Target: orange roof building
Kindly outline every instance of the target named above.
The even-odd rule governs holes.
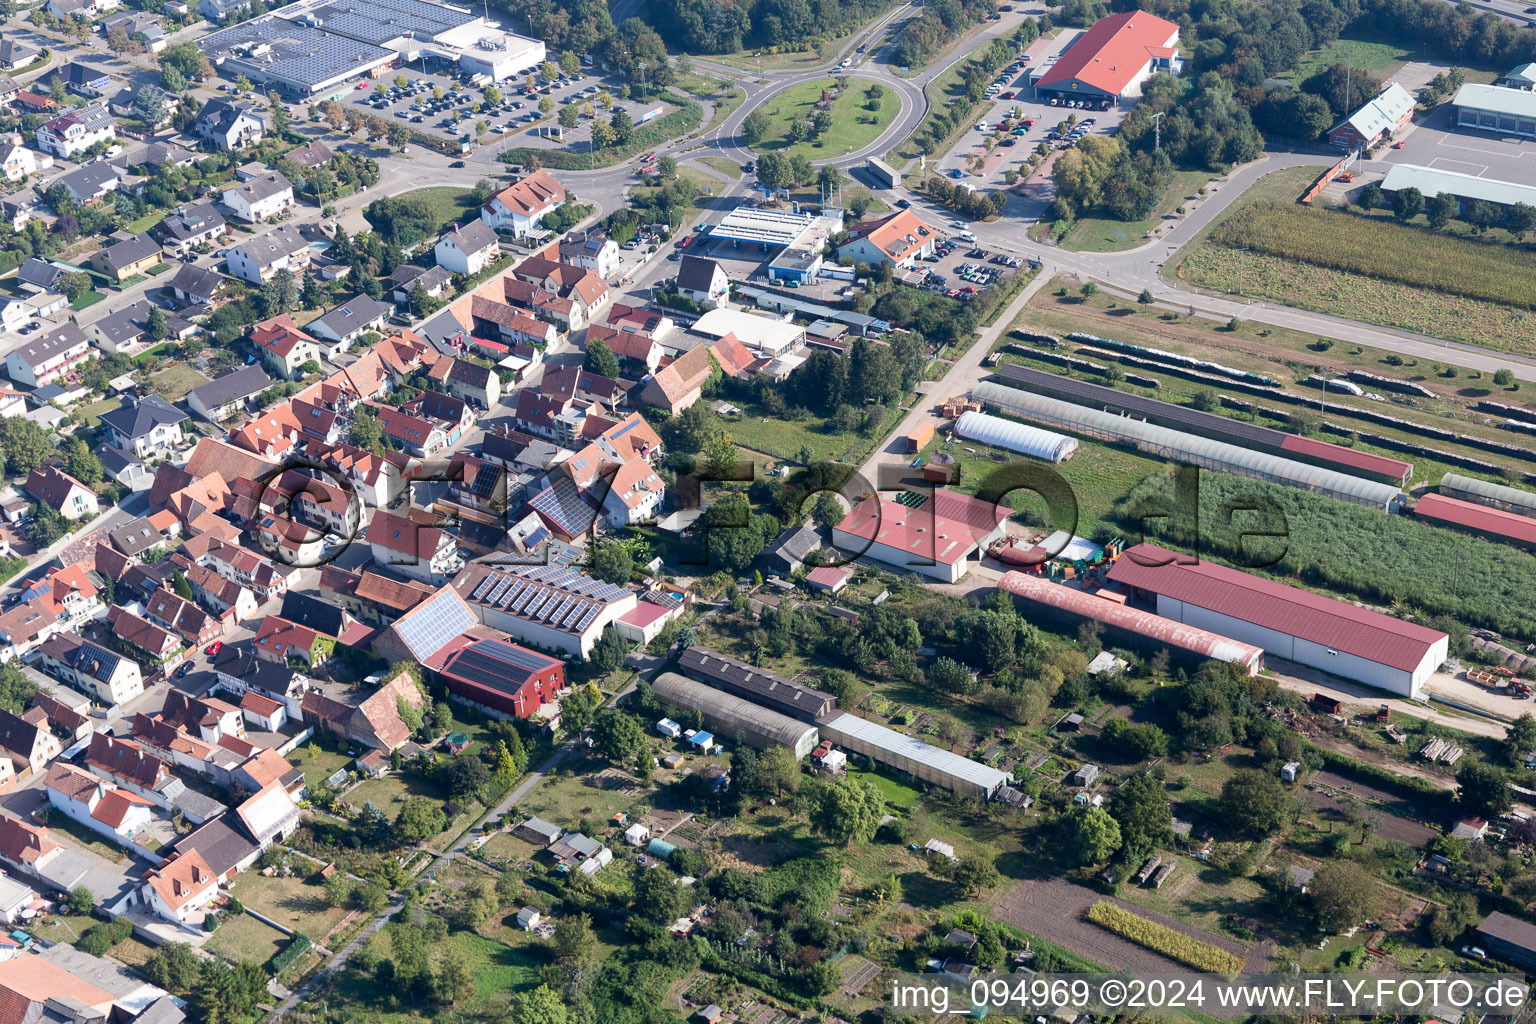
[[[1154,73],[1161,71],[1177,72],[1183,65],[1176,52],[1179,35],[1179,26],[1140,9],[1102,18],[1071,44],[1034,84],[1037,97],[1054,103],[1066,100],[1094,100],[1106,106],[1140,96],[1142,83]]]

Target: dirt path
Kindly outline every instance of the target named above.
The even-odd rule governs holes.
[[[1188,969],[1178,962],[1122,938],[1084,919],[1085,912],[1093,904],[1104,900],[1115,903],[1136,914],[1246,958],[1245,971],[1262,973],[1268,969],[1269,955],[1262,947],[1249,949],[1230,938],[1197,929],[1164,914],[1105,896],[1063,878],[1020,882],[999,901],[993,911],[997,918],[1114,971],[1126,970],[1141,976],[1165,975]]]

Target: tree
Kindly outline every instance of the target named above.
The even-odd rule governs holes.
[[[1456,215],[1459,210],[1459,203],[1455,196],[1449,193],[1441,193],[1428,201],[1426,213],[1428,224],[1433,230],[1443,230]]]
[[[670,924],[684,912],[687,890],[677,884],[676,878],[670,870],[659,866],[649,867],[637,865],[634,870],[632,907],[637,914],[656,923]]]
[[[766,135],[771,128],[772,124],[770,117],[762,107],[757,107],[750,112],[741,124],[741,133],[743,141],[749,146],[756,146]]]
[[[450,944],[444,950],[439,960],[434,981],[434,990],[438,1001],[449,1004],[456,1003],[474,994],[476,981],[459,946]]]
[[[1506,210],[1504,216],[1504,227],[1522,241],[1526,234],[1536,228],[1536,206],[1524,203],[1516,203]]]
[[[589,734],[593,749],[614,764],[620,764],[632,759],[634,751],[645,744],[644,732],[634,716],[614,708],[605,708],[596,714]]]
[[[712,504],[698,520],[699,534],[704,544],[709,562],[724,571],[734,574],[744,571],[764,549],[766,541],[753,519],[747,497],[741,493],[724,494]],[[4,419],[0,424],[12,422]]]
[[[508,1019],[519,1024],[569,1024],[570,1018],[568,1009],[558,992],[545,984],[534,989],[515,994],[511,1001]]]
[[[1409,187],[1397,190],[1394,194],[1393,207],[1394,216],[1400,223],[1405,223],[1424,212],[1425,203],[1423,195],[1417,188]]]
[[[71,438],[61,446],[61,463],[65,472],[87,485],[93,485],[105,479],[105,472],[100,460],[82,438]]]
[[[1445,903],[1434,908],[1427,923],[1427,929],[1433,941],[1443,945],[1453,942],[1479,914],[1476,899],[1469,893],[1451,890],[1444,894]]]
[[[583,361],[583,368],[588,371],[612,379],[617,379],[621,373],[619,362],[609,346],[600,340],[589,341]]]
[[[202,960],[188,943],[170,941],[158,945],[145,963],[143,969],[153,984],[170,992],[182,996],[189,994],[197,983],[201,970]]]
[[[739,462],[739,452],[730,435],[722,431],[717,433],[704,447],[703,453],[710,478],[722,480],[731,478]]]
[[[811,519],[819,529],[830,530],[841,522],[844,517],[844,510],[836,494],[830,491],[824,490],[819,492],[812,507]]]
[[[1495,385],[1501,387],[1509,387],[1514,384],[1514,375],[1512,370],[1508,368],[1501,368],[1495,372],[1492,379]],[[9,454],[10,450],[9,444],[5,444],[5,449]]]
[[[59,285],[60,292],[72,302],[87,292],[91,290],[92,285],[90,277],[86,274],[81,272],[71,272],[64,275],[60,278]]]
[[[291,117],[286,106],[277,95],[274,93],[269,95],[270,109],[270,125],[272,134],[280,139],[286,138],[291,126]]]
[[[551,947],[558,963],[581,963],[590,962],[595,954],[597,940],[592,928],[590,917],[583,912],[560,917],[557,921],[551,939]]]
[[[1364,186],[1360,191],[1358,202],[1362,209],[1368,211],[1383,207],[1386,201],[1384,192],[1379,183],[1373,181]]]
[[[353,882],[344,874],[338,871],[323,881],[323,891],[327,905],[336,908],[343,908],[351,901],[353,887]]]
[[[78,915],[86,915],[90,913],[95,903],[94,893],[88,888],[82,885],[71,889],[65,902],[71,912]]]
[[[194,600],[194,593],[190,584],[182,573],[178,570],[173,570],[173,590],[177,595],[185,600],[190,601]]]
[[[1085,865],[1099,863],[1113,855],[1122,846],[1122,838],[1118,822],[1102,807],[1088,807],[1078,809],[1068,818],[1069,844],[1075,848],[1080,862]]]
[[[1536,717],[1529,712],[1524,712],[1508,726],[1503,746],[1506,758],[1511,765],[1520,766],[1526,754],[1536,750]]]
[[[478,794],[490,780],[490,771],[478,756],[460,755],[450,762],[444,774],[450,793],[455,799]]]
[[[488,85],[482,91],[482,96],[487,104],[495,105],[500,103],[503,97],[499,88],[494,85]]]
[[[394,834],[403,843],[412,844],[421,842],[441,833],[447,826],[447,817],[440,801],[424,796],[413,796],[408,798],[402,807],[394,824]]]
[[[996,884],[1001,878],[994,861],[977,855],[965,855],[950,869],[950,878],[971,898],[979,898],[983,890]]]
[[[845,776],[834,782],[821,785],[813,795],[810,819],[813,828],[831,841],[848,845],[867,843],[873,836],[883,812],[883,801],[876,789],[868,782]]]
[[[348,437],[349,443],[358,448],[377,454],[382,454],[385,449],[382,425],[376,413],[367,407],[360,404],[354,411]]]
[[[591,572],[597,578],[613,584],[624,585],[629,582],[633,574],[633,561],[627,548],[622,544],[612,541],[603,541],[591,547]]]
[[[604,673],[616,671],[621,668],[631,648],[631,643],[622,636],[611,624],[604,629],[593,649],[590,660],[595,668]]]
[[[1224,783],[1221,795],[1222,815],[1237,829],[1252,835],[1268,835],[1280,830],[1295,811],[1294,801],[1276,777],[1257,770],[1247,769],[1238,772]]]
[[[1363,866],[1351,860],[1332,860],[1320,868],[1309,883],[1308,889],[1319,926],[1332,931],[1341,931],[1366,920],[1373,915],[1377,902],[1376,880]]]
[[[51,546],[70,532],[72,524],[50,506],[36,502],[32,507],[33,520],[29,537],[34,548],[41,550]]]
[[[1125,860],[1129,862],[1145,856],[1172,839],[1171,825],[1173,816],[1162,784],[1149,773],[1143,771],[1115,790],[1108,803],[1108,812],[1119,824]]]
[[[146,325],[146,333],[150,339],[157,342],[165,340],[169,335],[169,328],[164,311],[156,306],[151,308]]]
[[[678,171],[678,166],[675,158],[668,154],[660,157],[657,161],[656,166],[658,176],[664,180],[671,180],[677,177]]]
[[[399,150],[404,150],[410,138],[410,130],[404,123],[397,121],[391,121],[385,127],[385,137],[390,147]]]
[[[787,748],[775,747],[757,753],[751,758],[742,757],[739,763],[738,784],[748,794],[777,797],[798,791],[802,776],[798,762]]]
[[[1479,762],[1469,762],[1457,772],[1458,799],[1466,809],[1490,819],[1496,818],[1510,810],[1513,804],[1505,773],[1495,765]]]
[[[579,121],[579,109],[574,105],[568,104],[560,109],[557,115],[558,123],[565,129],[575,128]]]

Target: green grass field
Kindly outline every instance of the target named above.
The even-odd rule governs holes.
[[[242,914],[224,921],[207,941],[205,948],[232,962],[249,962],[263,965],[287,943],[288,938],[276,929],[259,921],[247,914]]]
[[[1182,171],[1175,173],[1165,196],[1151,216],[1143,220],[1130,222],[1101,217],[1084,217],[1077,222],[1060,241],[1062,248],[1076,251],[1097,252],[1112,252],[1133,248],[1145,243],[1149,232],[1183,203],[1189,195],[1212,179],[1209,173],[1197,171]]]
[[[461,222],[478,210],[479,205],[475,200],[471,191],[450,186],[430,186],[405,193],[397,198],[404,199],[414,199],[424,201],[432,208],[441,225]]]
[[[145,232],[156,225],[168,215],[164,212],[157,212],[148,214],[126,225],[125,230],[135,234]]]
[[[341,752],[323,750],[318,745],[311,743],[297,749],[289,756],[289,760],[302,769],[305,774],[306,784],[311,790],[323,786],[326,780],[339,769],[350,768],[354,759]]]
[[[80,407],[75,413],[89,426],[93,428],[99,425],[101,415],[120,407],[122,403],[120,398],[114,397]]]
[[[155,373],[151,377],[155,390],[167,400],[173,402],[180,401],[191,390],[207,382],[207,378],[186,363],[174,363]]]
[[[1336,64],[1352,66],[1355,70],[1368,72],[1379,79],[1388,80],[1408,61],[1414,58],[1414,52],[1394,43],[1370,40],[1357,37],[1342,37],[1328,45],[1305,55],[1293,72],[1277,76],[1300,83]]]
[[[717,126],[739,107],[746,97],[742,89],[718,79],[695,73],[677,76],[675,84],[678,89],[712,105],[712,116],[701,130],[707,131]]]
[[[80,294],[70,302],[71,309],[78,312],[83,310],[105,299],[105,294],[95,290],[90,290]]]
[[[874,142],[892,122],[901,109],[900,97],[888,88],[879,100],[880,110],[873,112],[867,110],[869,83],[851,79],[848,90],[834,99],[831,109],[832,127],[821,140],[793,143],[790,139],[790,127],[796,122],[809,122],[824,90],[830,93],[836,89],[834,81],[829,78],[799,84],[773,96],[764,107],[772,122],[769,130],[756,148],[760,151],[776,149],[815,160],[840,155],[858,150]]]
[[[278,923],[293,930],[303,932],[318,944],[346,915],[347,909],[327,906],[321,886],[299,878],[265,877],[258,872],[246,871],[237,876],[230,890],[242,903]]]

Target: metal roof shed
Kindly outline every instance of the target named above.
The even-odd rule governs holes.
[[[719,734],[728,737],[739,736],[743,742],[759,749],[782,746],[792,750],[797,759],[807,756],[818,743],[817,726],[795,720],[751,702],[671,672],[658,675],[653,684],[654,694],[666,704],[699,710],[707,724]]]
[[[1077,450],[1079,444],[1075,438],[975,411],[965,411],[956,423],[955,432],[960,437],[1003,448],[1054,463],[1063,462]]]
[[[841,712],[821,725],[823,734],[844,748],[900,770],[918,779],[965,795],[988,799],[1012,779],[1007,773],[934,746],[846,712]]]
[[[1536,517],[1536,493],[1447,472],[1439,484],[1439,492],[1464,500],[1530,517]]]

